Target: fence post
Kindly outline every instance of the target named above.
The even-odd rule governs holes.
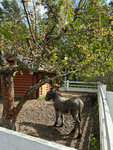
[[[106,85],[102,85],[102,88],[104,93],[105,99],[106,97]]]
[[[68,88],[67,87],[67,81],[64,81],[64,87]]]
[[[69,80],[67,80],[67,88],[69,88]]]

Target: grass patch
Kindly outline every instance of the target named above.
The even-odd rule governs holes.
[[[93,149],[94,150],[100,150],[100,145],[99,140],[95,138],[93,134],[92,133],[89,137],[89,140]]]
[[[45,96],[41,96],[37,99],[40,100],[46,99],[45,98]]]

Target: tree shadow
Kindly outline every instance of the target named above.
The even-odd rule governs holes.
[[[42,124],[33,123],[29,122],[23,122],[19,123],[19,125],[20,127],[24,125],[24,126],[28,126],[34,128],[37,132],[37,137],[39,137],[46,140],[51,141],[63,140],[64,142],[66,140],[64,135],[62,135],[58,129],[60,127],[55,127],[49,126]]]
[[[66,146],[71,147],[71,143],[76,140],[79,141],[81,140],[77,138],[76,139],[77,131],[74,133],[68,134],[70,133],[66,134],[60,134],[62,133],[58,130],[59,128],[60,127],[55,127],[49,126],[42,124],[33,123],[29,122],[23,122],[19,123],[20,127],[22,126],[26,126],[34,128],[37,132],[37,136],[35,135],[37,137],[50,141],[53,141],[59,143],[59,142],[56,141],[60,141],[60,145],[61,144],[65,145]]]

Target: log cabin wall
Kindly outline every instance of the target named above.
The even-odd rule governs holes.
[[[28,89],[32,86],[36,84],[46,76],[51,77],[53,76],[53,74],[45,72],[44,70],[43,72],[43,68],[39,68],[41,69],[38,73],[34,72],[30,72],[27,70],[23,70],[19,72],[18,71],[14,77],[14,88],[15,96],[24,96]],[[35,98],[37,98],[41,96],[46,94],[46,92],[50,89],[50,85],[48,84],[46,84],[44,85],[37,90],[37,91],[33,93],[32,97]],[[12,60],[8,60],[8,61],[12,66],[14,63],[14,61]],[[0,82],[0,95],[2,94],[1,83],[1,79]]]
[[[34,79],[34,74],[30,72],[27,70],[22,70],[21,72],[17,72],[14,78],[14,86],[15,96],[24,96],[26,92],[30,87],[34,85],[34,81],[35,77]],[[33,95],[33,97],[36,97],[36,91]]]
[[[21,71],[16,73],[16,75],[14,77],[14,88],[15,96],[24,96],[26,92],[29,88],[30,87],[36,84],[42,79],[43,79],[43,75],[46,75],[50,77],[54,76],[48,73],[41,72],[37,73],[30,72],[27,70],[23,70]],[[50,88],[50,84],[47,83],[41,87],[35,92],[34,92],[32,97],[35,98],[42,96],[44,96],[46,93]],[[1,84],[0,85],[0,94],[2,94],[1,88]],[[1,81],[0,82],[1,83]]]

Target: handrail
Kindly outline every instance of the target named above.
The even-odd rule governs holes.
[[[66,80],[68,81],[64,81],[64,83],[65,87],[74,86],[72,85],[77,86],[88,86],[86,87],[90,86],[88,87],[93,86],[91,87],[95,86],[93,87],[97,86],[98,88],[98,82],[88,82],[76,81],[72,81]]]
[[[66,83],[67,82],[72,83],[76,83],[89,84],[98,84],[98,82],[89,82],[77,81],[73,81],[67,80],[63,82]]]
[[[64,81],[64,83],[63,87],[60,88],[61,91],[72,91],[85,92],[89,92],[93,93],[97,92],[98,86],[98,82],[90,82],[76,81],[72,81],[66,80],[68,81]]]
[[[99,87],[98,93],[99,95],[99,100],[98,98],[99,104],[99,112],[100,128],[100,139],[101,149],[104,150],[113,150],[113,124],[109,109],[107,102],[106,95],[106,89],[105,85],[100,84]]]

